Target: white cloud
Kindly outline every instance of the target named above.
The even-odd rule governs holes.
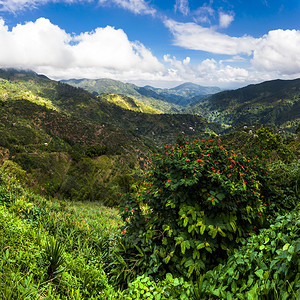
[[[225,28],[230,27],[228,26],[232,23],[234,19],[234,15],[232,14],[228,14],[221,12],[219,12],[219,25],[221,28]]]
[[[174,34],[176,43],[180,46],[187,48],[215,53],[228,54],[228,59],[219,60],[211,59],[206,59],[195,65],[189,56],[181,60],[166,54],[162,63],[142,44],[136,41],[131,41],[123,30],[108,26],[104,28],[97,28],[91,32],[85,32],[78,35],[71,35],[61,28],[51,23],[48,19],[42,18],[35,21],[17,25],[10,30],[0,17],[0,45],[6,45],[0,48],[0,67],[11,67],[29,69],[42,73],[54,79],[83,78],[96,78],[107,77],[123,81],[156,82],[160,87],[164,83],[181,83],[185,81],[190,81],[204,85],[217,85],[224,87],[240,86],[247,83],[268,80],[280,77],[286,79],[300,77],[300,31],[294,30],[274,30],[260,38],[246,37],[237,38],[218,33],[213,29],[205,28],[193,23],[180,23],[168,20],[166,24]],[[241,61],[246,68],[238,67]]]
[[[242,68],[234,67],[227,65],[223,65],[223,63],[215,61],[214,59],[208,59],[204,60],[197,65],[190,64],[190,58],[188,57],[182,61],[178,60],[174,56],[172,57],[169,55],[165,55],[164,58],[165,63],[168,63],[170,66],[168,70],[168,78],[174,81],[191,81],[199,84],[206,85],[213,85],[226,86],[231,85],[235,83],[248,82],[249,78],[251,75],[248,70]]]
[[[113,4],[117,6],[128,10],[136,14],[148,14],[153,15],[157,12],[156,11],[154,8],[150,7],[148,3],[143,0],[98,0],[98,3],[101,5],[111,5]]]
[[[195,22],[208,23],[210,24],[211,22],[211,17],[212,19],[215,13],[215,11],[211,6],[211,5],[204,4],[203,6],[197,8],[193,13]]]
[[[26,67],[30,68],[36,66],[40,66],[49,65],[65,67],[73,60],[72,58],[73,54],[68,43],[71,41],[71,36],[57,26],[53,25],[48,19],[40,18],[35,23],[29,22],[24,25],[17,25],[10,32],[5,25],[3,20],[0,21],[0,44],[6,47],[0,47],[0,65],[5,66],[13,66]]]
[[[184,15],[188,15],[190,11],[189,5],[189,1],[187,0],[176,0],[175,9],[175,11],[179,11]]]
[[[267,34],[260,38],[258,43],[254,50],[252,62],[257,69],[269,71],[276,71],[282,75],[300,74],[300,57],[299,53],[300,45],[300,30],[282,30],[280,29],[271,31]]]
[[[4,11],[15,12],[22,10],[30,9],[34,9],[49,2],[61,2],[69,4],[80,2],[91,2],[95,0],[0,0],[0,11]]]
[[[245,54],[250,55],[255,46],[256,42],[257,42],[255,38],[249,36],[237,37],[233,37],[223,34],[216,32],[213,28],[209,28],[203,27],[195,23],[182,23],[174,21],[169,19],[165,21],[165,26],[168,27],[174,36],[174,44],[187,49],[198,50],[204,51],[217,54],[226,54],[230,55]]]
[[[32,69],[38,72],[43,72],[47,75],[53,78],[61,78],[80,77],[97,78],[106,76],[116,78],[116,76],[122,77],[129,76],[130,78],[151,76],[151,74],[157,74],[162,71],[164,67],[143,44],[136,42],[131,42],[123,30],[110,27],[98,28],[95,31],[83,33],[77,36],[72,36],[57,26],[52,24],[48,19],[41,18],[33,22],[29,22],[23,25],[17,25],[10,32],[2,19],[0,19],[0,44],[6,47],[0,47],[0,67],[11,67]]]
[[[203,61],[197,68],[198,77],[202,75],[208,79],[212,78],[218,82],[245,82],[254,82],[279,78],[290,79],[300,77],[300,57],[299,53],[300,45],[300,30],[285,30],[279,29],[271,31],[260,38],[255,38],[250,36],[234,37],[217,32],[215,28],[209,28],[203,27],[195,23],[182,23],[171,20],[166,20],[165,25],[171,31],[174,36],[174,44],[187,49],[205,51],[209,53],[228,55],[230,58],[221,60],[217,64],[214,60]],[[240,62],[251,66],[246,68],[233,67],[227,63],[238,63]],[[208,75],[200,73],[203,68]],[[179,63],[174,61],[173,66]]]

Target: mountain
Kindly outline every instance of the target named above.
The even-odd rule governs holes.
[[[198,103],[187,108],[184,112],[199,114],[211,121],[231,125],[236,125],[240,123],[259,123],[269,125],[277,126],[283,129],[294,131],[297,125],[300,121],[300,78],[293,80],[274,80],[265,82],[258,84],[254,84],[235,90],[220,92],[204,99],[195,99]]]
[[[0,163],[9,162],[14,170],[19,170],[26,173],[26,183],[41,194],[81,200],[99,200],[109,205],[115,205],[119,194],[130,189],[135,168],[146,168],[150,160],[149,155],[162,140],[173,141],[183,133],[188,136],[198,136],[213,131],[218,131],[222,128],[216,124],[209,124],[203,117],[186,114],[148,114],[123,108],[109,101],[106,95],[96,96],[80,88],[76,88],[64,83],[58,82],[33,73],[0,70]],[[127,105],[133,106],[138,105],[132,99],[119,97]]]
[[[61,81],[71,85],[85,89],[94,94],[121,94],[132,97],[142,102],[147,105],[162,111],[165,112],[180,112],[183,107],[191,103],[192,99],[197,96],[202,98],[215,93],[221,91],[219,87],[206,87],[191,83],[185,83],[173,88],[169,89],[153,88],[155,87],[149,86],[139,87],[130,83],[124,83],[116,80],[108,79],[99,79],[95,80],[81,79],[78,80],[74,79]]]
[[[203,98],[207,96],[221,91],[221,89],[217,87],[207,87],[188,82],[180,85],[173,88],[167,89],[155,88],[149,85],[142,88],[138,88],[138,92],[146,96],[155,98],[160,99],[167,102],[176,104],[184,107],[185,106],[192,103],[194,97],[198,97]]]
[[[181,111],[181,107],[177,105],[164,101],[163,97],[159,97],[155,92],[150,95],[141,92],[141,88],[133,84],[129,83],[125,83],[111,79],[103,78],[101,79],[92,80],[88,79],[77,79],[63,80],[60,82],[66,83],[75,87],[79,87],[84,89],[95,95],[110,94],[117,94],[127,96],[139,101],[148,106],[165,113],[176,113]]]

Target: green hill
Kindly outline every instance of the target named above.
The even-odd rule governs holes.
[[[88,79],[78,79],[62,80],[63,83],[66,83],[76,87],[79,87],[84,89],[95,95],[110,94],[121,94],[132,98],[141,102],[146,105],[154,108],[165,113],[176,113],[182,110],[181,106],[167,102],[161,97],[159,97],[156,93],[148,94],[144,94],[140,92],[141,88],[133,84],[129,83],[125,83],[111,79],[103,78],[101,79],[92,80]]]
[[[78,87],[80,87],[94,94],[120,94],[128,96],[140,101],[146,105],[167,113],[177,113],[182,111],[184,106],[191,103],[193,97],[203,97],[220,91],[220,88],[216,87],[206,87],[191,83],[185,83],[170,89],[155,88],[150,86],[139,87],[130,83],[124,83],[120,81],[105,78],[103,79],[92,80],[86,79],[79,79],[63,80],[62,82]]]
[[[185,112],[201,114],[211,121],[231,125],[235,125],[239,123],[258,123],[276,126],[288,130],[294,131],[297,125],[300,121],[300,79],[294,80],[276,80],[260,83],[262,84],[253,84],[246,87],[235,90],[221,92],[213,95],[205,99],[199,99],[198,104],[189,107]]]
[[[162,112],[144,104],[141,102],[130,97],[118,94],[102,94],[104,95],[99,95],[98,98],[102,99],[115,104],[121,107],[122,108],[134,111],[145,113],[153,114],[157,114],[162,113]]]
[[[133,178],[133,169],[138,168],[144,169],[149,162],[148,156],[155,148],[154,143],[158,144],[163,140],[175,140],[179,135],[198,136],[208,132],[221,130],[217,125],[207,123],[202,117],[190,115],[158,114],[147,114],[122,108],[108,101],[106,96],[95,96],[80,88],[76,88],[66,84],[54,81],[31,72],[6,71],[2,70],[0,74],[0,163],[7,161],[11,162],[16,168],[26,172],[26,183],[40,193],[52,196],[66,197],[74,199],[99,200],[110,205],[114,203],[121,192],[128,189]],[[126,98],[128,104],[138,106],[137,102],[132,102],[130,98]],[[146,111],[152,110],[140,104],[138,109]]]

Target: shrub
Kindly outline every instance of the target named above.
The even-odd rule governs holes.
[[[205,274],[199,291],[199,298],[206,299],[300,299],[300,240],[299,236],[300,220],[299,210],[283,216],[279,216],[274,223],[268,229],[264,229],[258,234],[250,238],[244,246],[236,250],[234,254],[230,257],[227,263],[219,266]]]
[[[247,158],[238,151],[228,150],[218,142],[213,140],[196,140],[191,143],[187,141],[184,145],[166,146],[163,153],[155,155],[153,168],[149,171],[147,182],[133,195],[129,194],[124,197],[120,208],[125,224],[123,228],[123,237],[118,256],[115,278],[128,279],[144,272],[162,276],[169,272],[175,275],[191,277],[211,268],[218,263],[222,262],[240,243],[242,239],[250,235],[260,226],[265,206],[260,193],[260,182],[256,179],[266,173],[264,165],[257,160]]]

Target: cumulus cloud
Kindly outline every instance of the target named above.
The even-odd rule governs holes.
[[[250,36],[234,37],[217,32],[215,28],[211,28],[203,27],[195,23],[181,23],[166,19],[165,24],[170,30],[174,36],[174,44],[181,47],[188,49],[205,51],[211,53],[217,54],[232,55],[233,57],[228,59],[224,59],[223,62],[232,62],[246,58],[240,56],[246,56],[250,61],[255,69],[273,72],[279,75],[291,75],[300,73],[300,57],[299,53],[300,45],[300,30],[284,30],[280,29],[270,31],[260,38],[255,38]]]
[[[258,69],[269,71],[276,71],[282,75],[300,74],[300,57],[299,53],[300,45],[300,30],[282,30],[280,29],[271,31],[258,40],[257,46],[255,48],[253,54],[252,64]]]
[[[97,2],[101,5],[112,5],[112,4],[117,6],[128,10],[136,14],[147,14],[154,15],[156,12],[156,10],[150,6],[149,5],[145,0],[100,0]]]
[[[189,1],[187,0],[176,0],[175,9],[175,11],[179,11],[184,15],[188,15],[190,11],[189,5]]]
[[[299,54],[300,44],[300,30],[284,30],[280,29],[271,31],[259,38],[255,38],[250,36],[234,37],[217,32],[216,28],[212,28],[203,27],[195,23],[181,23],[169,19],[165,21],[165,26],[170,29],[174,37],[174,44],[187,49],[205,51],[210,53],[228,55],[229,59],[224,59],[217,62],[213,60],[206,60],[191,71],[184,69],[186,74],[190,74],[193,72],[199,76],[204,76],[208,81],[215,80],[218,82],[247,82],[254,82],[273,79],[280,77],[286,79],[296,78],[300,76],[300,58]],[[229,64],[243,62],[249,65],[247,69],[234,67]],[[173,59],[172,64],[178,70],[182,70],[184,64]],[[223,21],[223,27],[229,24],[230,19]],[[201,70],[205,70],[204,74]],[[169,63],[171,58],[168,58]]]
[[[165,55],[163,60],[171,66],[168,69],[168,78],[174,81],[192,81],[204,85],[216,85],[225,86],[229,84],[239,83],[246,82],[250,79],[249,76],[251,76],[248,70],[242,68],[229,66],[217,61],[213,59],[206,59],[196,65],[190,64],[190,58],[188,57],[181,61],[176,58],[169,55]]]
[[[211,53],[220,54],[226,54],[230,55],[245,54],[250,55],[255,47],[255,45],[257,42],[255,38],[249,36],[237,37],[233,37],[223,34],[216,32],[213,28],[209,28],[203,27],[195,23],[182,23],[169,19],[165,21],[165,25],[172,33],[174,37],[174,44],[181,47],[188,49],[206,51]]]
[[[219,12],[219,27],[223,28],[227,28],[232,23],[234,19],[234,15],[232,14],[228,14],[221,12]]]
[[[71,36],[57,26],[53,25],[48,19],[41,18],[34,22],[29,22],[24,25],[16,25],[10,32],[2,19],[0,22],[0,44],[6,47],[0,47],[0,65],[5,66],[22,67],[26,67],[30,68],[36,66],[40,66],[49,65],[65,67],[72,62],[73,53],[69,44],[71,40]]]
[[[161,72],[164,68],[155,56],[142,43],[130,41],[124,31],[120,29],[115,29],[109,26],[102,28],[98,28],[92,32],[86,32],[76,36],[72,36],[57,26],[52,24],[48,19],[41,18],[33,22],[29,22],[23,25],[19,24],[9,31],[3,20],[0,19],[0,44],[6,47],[0,47],[0,67],[30,68],[38,72],[45,72],[48,76],[65,78],[76,77],[92,77],[97,78],[105,76],[110,77],[122,76],[124,74],[131,77],[140,76],[144,77]]]

